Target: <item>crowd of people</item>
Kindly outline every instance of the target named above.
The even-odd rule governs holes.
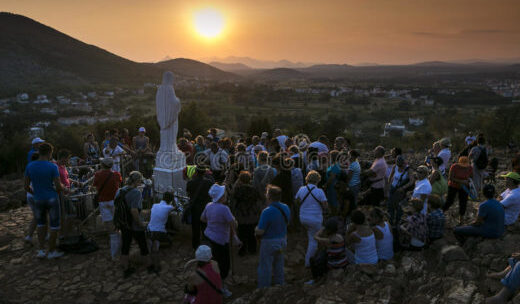
[[[187,163],[184,173],[189,203],[182,220],[191,225],[192,242],[195,258],[190,265],[196,264],[186,286],[186,301],[193,303],[218,303],[232,294],[225,283],[230,270],[232,246],[238,246],[240,256],[258,254],[258,288],[284,284],[284,253],[287,247],[288,231],[306,230],[308,241],[304,264],[313,278],[305,284],[314,284],[330,269],[344,268],[348,264],[374,264],[394,258],[394,253],[403,250],[422,250],[443,237],[446,231],[446,213],[457,200],[459,208],[459,221],[453,232],[462,244],[468,237],[499,238],[507,231],[506,227],[515,223],[520,213],[520,179],[518,156],[513,159],[511,172],[500,177],[506,180],[506,190],[498,196],[494,185],[486,182],[495,180],[486,176],[491,163],[489,148],[482,134],[466,137],[464,149],[456,156],[447,137],[435,142],[424,160],[414,159],[397,147],[390,150],[378,145],[373,151],[363,153],[353,148],[347,139],[338,136],[331,142],[324,134],[313,142],[307,135],[286,136],[280,129],[245,138],[219,137],[217,129],[210,129],[207,135],[194,138],[186,131],[178,141],[179,150],[185,152]],[[160,202],[152,206],[150,222],[146,223],[141,215],[142,195],[139,189],[144,176],[137,170],[127,174],[124,188],[119,157],[125,153],[137,156],[138,160],[152,151],[143,127],[137,136],[130,140],[127,132],[106,132],[102,152],[90,133],[83,149],[85,162],[101,163],[101,169],[95,174],[92,185],[97,191],[101,217],[110,233],[111,255],[114,259],[120,254],[125,278],[136,272],[127,259],[131,243],[135,239],[150,272],[161,273],[156,254],[166,234],[165,227],[175,199],[172,193],[164,193]],[[25,186],[35,220],[29,228],[29,237],[36,222],[39,242],[38,257],[57,258],[63,254],[56,249],[57,232],[61,227],[59,193],[66,193],[73,182],[68,180],[66,167],[70,154],[58,152],[58,163],[52,163],[53,147],[39,138],[33,141],[33,149],[29,152]],[[502,282],[506,291],[488,300],[503,303],[520,285],[520,267],[513,258]],[[477,220],[465,226],[468,200],[479,201],[482,194],[484,200],[479,206]],[[47,216],[50,222],[49,249],[45,251]]]

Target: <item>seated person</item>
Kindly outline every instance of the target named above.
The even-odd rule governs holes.
[[[337,269],[345,267],[348,263],[345,251],[345,244],[343,236],[338,233],[338,220],[331,218],[326,221],[323,228],[321,229],[315,234],[314,239],[322,246],[327,249],[324,251],[319,251],[311,260],[311,270],[313,278],[311,281],[305,283],[311,286],[315,280],[322,276],[330,269]]]
[[[380,260],[390,260],[394,257],[393,238],[390,222],[385,221],[385,214],[380,208],[376,207],[377,208],[372,209],[370,213],[369,222],[372,226],[373,231],[376,239],[376,243],[378,258]]]
[[[410,206],[403,208],[405,213],[409,214],[404,220],[404,221],[399,227],[400,245],[404,248],[410,250],[421,250],[426,244],[428,237],[428,229],[426,217],[422,212],[424,205],[423,199],[410,199]]]
[[[441,198],[437,195],[430,195],[428,198],[430,210],[429,214],[427,216],[428,231],[429,237],[430,242],[434,241],[443,237],[445,228],[445,216],[442,210],[442,202]]]
[[[520,258],[520,253],[513,253],[511,258],[507,259],[509,264],[502,272],[490,273],[487,276],[490,278],[502,278],[501,282],[504,287],[500,291],[499,293],[492,297],[487,298],[486,301],[487,304],[504,304],[514,295],[516,291],[520,286],[520,264],[518,259]]]
[[[506,188],[511,189],[500,202],[503,206],[505,210],[505,224],[506,226],[514,224],[517,220],[520,213],[520,174],[515,172],[509,172],[508,174],[500,176],[506,179]]]
[[[504,232],[504,209],[500,203],[495,199],[495,187],[489,184],[484,186],[483,190],[483,194],[487,200],[480,204],[477,218],[473,224],[468,226],[463,226],[454,228],[454,234],[459,240],[463,241],[465,236],[480,236],[486,238],[498,238],[502,236]]]
[[[345,250],[350,264],[377,264],[378,260],[376,241],[374,233],[366,221],[364,213],[358,210],[354,210],[351,215],[352,224],[350,226],[347,232],[347,243],[353,247],[354,253],[348,249]]]

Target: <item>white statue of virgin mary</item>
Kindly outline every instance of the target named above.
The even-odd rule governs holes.
[[[159,87],[156,96],[156,106],[157,118],[160,128],[160,152],[177,152],[178,150],[176,143],[178,130],[178,115],[181,110],[180,100],[176,96],[173,84],[174,80],[174,76],[172,72],[168,71],[163,74],[162,84]]]

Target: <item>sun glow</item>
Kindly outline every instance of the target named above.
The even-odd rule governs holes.
[[[225,24],[223,15],[218,10],[211,8],[207,8],[196,11],[194,14],[193,23],[196,32],[201,36],[205,38],[212,39],[216,38],[221,35],[224,29]]]

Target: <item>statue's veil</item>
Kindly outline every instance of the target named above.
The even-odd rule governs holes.
[[[174,76],[172,72],[168,71],[163,73],[163,78],[162,83],[159,87],[157,91],[156,98],[156,107],[157,119],[161,129],[165,129],[170,127],[176,120],[181,107],[180,102],[176,96],[175,91],[173,86]]]

